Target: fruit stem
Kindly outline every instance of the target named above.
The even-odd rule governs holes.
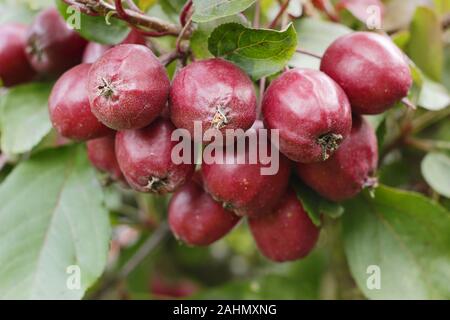
[[[321,60],[322,58],[322,56],[318,55],[308,51],[300,49],[296,49],[296,51],[297,53],[307,55]]]
[[[119,19],[123,20],[132,25],[151,29],[161,33],[176,35],[180,34],[181,28],[176,25],[155,17],[148,16],[138,11],[123,8],[121,2],[118,8],[114,5],[104,0],[95,1],[91,0],[62,0],[67,4],[71,6],[75,6],[80,9],[83,13],[93,16],[100,16],[98,15],[106,16],[111,12],[116,12]],[[120,1],[115,1],[116,5]]]
[[[321,136],[317,139],[316,143],[321,146],[322,150],[322,157],[323,161],[325,161],[329,159],[330,155],[338,149],[340,144],[343,140],[343,136],[339,134],[329,133],[326,134]]]
[[[279,20],[287,9],[289,5],[290,1],[291,0],[286,0],[282,6],[281,7],[278,13],[274,19],[269,25],[268,27],[269,29],[273,29],[277,24]]]
[[[409,98],[406,97],[401,100],[401,101],[406,107],[412,110],[416,110],[417,108],[417,106],[413,103],[412,102]]]

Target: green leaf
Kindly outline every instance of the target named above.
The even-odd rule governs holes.
[[[216,57],[222,57],[235,63],[243,69],[255,79],[271,75],[283,69],[291,58],[295,51],[297,46],[297,39],[295,30],[293,25],[291,24],[283,31],[256,29],[247,28],[238,23],[230,23],[221,25],[213,31],[209,39],[208,44],[209,51]]]
[[[192,19],[196,22],[205,22],[224,17],[237,14],[245,10],[251,6],[256,0],[193,0],[195,10]]]
[[[340,204],[332,202],[322,197],[314,191],[299,181],[297,179],[293,184],[298,198],[301,202],[304,208],[307,212],[311,219],[315,225],[320,226],[321,224],[321,214],[327,215],[333,218],[337,218],[341,216],[344,212],[344,208]]]
[[[0,188],[0,254],[0,299],[80,299],[84,293],[102,273],[106,263],[110,236],[110,228],[107,213],[102,204],[103,198],[101,189],[93,170],[88,164],[85,149],[78,147],[56,149],[41,153],[21,164],[10,174]],[[78,266],[80,271],[80,289],[66,285],[77,283],[70,281],[73,274],[68,272],[68,266]]]
[[[300,49],[322,56],[331,43],[335,41],[338,38],[353,31],[343,25],[320,20],[311,18],[303,18],[296,21],[294,25],[297,32],[297,36]],[[316,58],[301,54],[296,53],[289,63],[290,66],[297,67],[304,67],[308,68],[319,69],[320,65],[320,60]]]
[[[83,37],[91,41],[103,44],[110,44],[112,45],[117,44],[124,40],[130,31],[127,25],[124,21],[113,18],[113,17],[109,19],[110,25],[106,23],[105,17],[97,16],[90,16],[81,13],[79,27],[74,29]],[[73,10],[70,10],[68,5],[61,0],[56,0],[57,7],[60,13],[64,18],[64,19],[72,24],[76,15]]]
[[[434,81],[440,81],[442,78],[442,73],[444,57],[443,48],[443,37],[440,19],[432,9],[427,7],[418,7],[411,24],[411,35],[407,50],[410,57],[424,73]]]
[[[435,82],[424,76],[423,81],[422,89],[420,93],[418,104],[422,107],[429,110],[433,111],[437,111],[445,108],[450,105],[450,94],[444,86],[439,83]]]
[[[15,87],[8,91],[6,95],[2,97],[3,103],[1,122],[2,135],[1,138],[1,148],[3,152],[9,155],[25,153],[29,151],[41,141],[51,130],[51,123],[49,119],[47,103],[48,97],[51,89],[51,85],[47,83],[34,83]]]
[[[208,47],[208,40],[210,36],[214,29],[223,24],[230,23],[237,23],[241,24],[245,26],[249,26],[248,20],[244,17],[240,15],[236,15],[218,19],[208,22],[198,24],[197,29],[193,33],[190,42],[191,49],[196,59],[206,59],[214,56],[209,52]]]
[[[345,204],[344,227],[344,239],[345,249],[351,271],[359,287],[368,298],[375,299],[450,299],[450,213],[443,208],[422,195],[398,190],[382,186],[376,189],[375,198],[370,198],[366,193]],[[380,289],[369,288],[371,277],[370,266],[376,266],[380,268]]]
[[[438,153],[430,153],[423,160],[421,165],[421,169],[423,176],[428,184],[437,192],[445,197],[450,198],[450,157],[444,154]]]

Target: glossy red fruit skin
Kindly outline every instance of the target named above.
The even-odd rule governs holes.
[[[308,164],[296,164],[296,172],[303,182],[324,197],[335,202],[343,201],[353,197],[361,191],[365,185],[370,185],[373,180],[372,176],[376,170],[378,162],[378,152],[377,139],[374,130],[366,120],[360,116],[354,115],[352,133],[342,144],[338,151],[328,160],[322,163]]]
[[[104,53],[114,46],[109,45],[105,45],[98,43],[93,42],[89,42],[84,51],[83,58],[83,63],[93,63],[97,61]],[[125,39],[120,44],[137,44],[146,45],[146,39],[136,31],[132,30]]]
[[[125,181],[125,179],[118,164],[115,151],[115,134],[112,134],[105,137],[100,138],[91,140],[87,142],[88,157],[93,166],[99,170],[103,172],[108,173],[111,178],[116,181]]]
[[[92,111],[100,121],[112,129],[119,130],[137,129],[145,127],[158,117],[167,103],[170,84],[168,76],[164,67],[150,49],[141,45],[123,44],[109,50],[93,64],[89,73],[88,92]]]
[[[412,76],[406,59],[404,55],[389,38],[375,33],[365,32],[355,32],[337,39],[326,51],[321,62],[321,70],[326,73],[338,83],[344,89],[351,103],[353,112],[359,114],[377,114],[382,113],[406,96],[412,84]]]
[[[5,87],[9,87],[30,81],[34,78],[35,72],[27,60],[25,52],[27,27],[20,24],[8,24],[0,27],[0,79]]]
[[[171,120],[177,127],[187,129],[194,137],[194,121],[201,121],[203,133],[212,127],[219,129],[223,132],[227,129],[241,129],[246,130],[251,127],[256,119],[256,97],[253,83],[242,70],[230,62],[220,59],[210,59],[192,63],[180,71],[174,78],[170,93],[170,106]]]
[[[239,216],[252,216],[264,214],[276,206],[279,200],[285,192],[287,188],[291,171],[291,162],[281,154],[279,154],[279,171],[274,175],[261,175],[261,168],[267,167],[259,162],[256,164],[251,164],[247,160],[245,164],[238,164],[236,160],[238,156],[235,152],[232,163],[215,163],[211,164],[203,163],[201,170],[204,182],[205,189],[211,194],[216,201],[222,202],[225,207],[233,211]],[[258,129],[263,127],[261,121],[256,121],[251,130]],[[245,159],[249,159],[249,151],[248,144],[246,144]]]
[[[308,255],[314,247],[317,242],[320,232],[319,228],[315,226],[304,209],[301,203],[297,198],[295,192],[290,188],[280,202],[277,208],[271,213],[249,219],[249,225],[253,236],[261,253],[269,259],[276,262],[282,262],[298,260]]]
[[[88,43],[76,31],[71,30],[55,8],[49,8],[38,14],[29,29],[27,35],[27,44],[26,51],[28,59],[35,70],[42,74],[51,75],[60,75],[65,71],[81,62],[84,49]]]
[[[330,78],[325,74],[319,71],[308,69],[294,69],[284,73],[269,86],[263,98],[262,109],[265,125],[270,129],[278,129],[280,134],[280,151],[293,161],[305,163],[321,162],[331,155],[342,141],[348,136],[351,130],[351,108],[348,100],[343,90]],[[324,149],[324,145],[320,145],[321,138],[330,136],[334,142],[336,146]]]
[[[222,205],[214,200],[208,193],[204,191],[200,176],[196,179],[193,179],[175,193],[170,202],[168,211],[169,223],[171,229],[176,238],[189,245],[196,246],[207,246],[222,238],[239,222],[240,218],[230,211],[224,209]]]
[[[71,69],[62,75],[55,84],[52,91],[48,102],[50,118],[55,129],[64,137],[81,141],[89,140],[111,134],[113,131],[104,125],[92,114],[86,88],[87,81],[90,64],[81,64]]]
[[[159,118],[147,127],[140,129],[121,131],[116,134],[116,154],[119,165],[127,181],[132,188],[138,191],[151,193],[162,194],[170,193],[175,191],[190,179],[195,169],[195,164],[183,164],[175,165],[171,158],[172,148],[179,143],[171,141],[171,135],[175,128],[171,122],[165,119]]]

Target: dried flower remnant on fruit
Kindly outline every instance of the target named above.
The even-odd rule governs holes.
[[[317,144],[321,145],[322,151],[322,158],[324,161],[328,159],[329,159],[330,155],[334,153],[338,149],[340,144],[343,140],[343,136],[339,134],[337,134],[329,133],[322,136],[317,139]]]

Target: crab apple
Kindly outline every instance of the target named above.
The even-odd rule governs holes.
[[[203,133],[210,128],[216,128],[223,132],[227,129],[241,129],[246,130],[251,127],[256,119],[256,97],[253,83],[242,70],[230,62],[220,59],[210,59],[192,63],[177,73],[172,85],[170,93],[170,110],[172,122],[179,128],[187,129],[194,138],[194,122],[201,122]]]
[[[83,141],[101,137],[112,133],[113,131],[104,125],[92,114],[89,101],[86,87],[90,64],[81,64],[71,69],[62,75],[55,84],[50,95],[48,104],[51,121],[58,133],[67,138]]]
[[[321,70],[326,73],[338,83],[344,89],[351,103],[353,112],[359,114],[378,114],[384,112],[406,96],[412,84],[412,78],[406,57],[388,37],[369,32],[356,32],[339,38],[326,50],[321,63]]]
[[[279,200],[287,188],[291,171],[291,162],[285,157],[275,148],[267,150],[267,154],[273,161],[278,156],[278,170],[272,174],[263,174],[263,168],[267,169],[268,165],[263,163],[260,156],[261,152],[260,147],[261,137],[258,133],[263,126],[261,121],[256,121],[254,125],[249,131],[256,135],[258,147],[254,150],[250,147],[250,142],[245,142],[245,148],[243,152],[239,152],[236,146],[234,152],[227,151],[229,146],[224,146],[223,152],[224,156],[223,161],[215,161],[212,163],[203,162],[201,170],[204,181],[205,189],[212,195],[215,200],[223,203],[224,207],[234,211],[239,216],[250,216],[262,214],[269,211],[276,206]],[[257,161],[250,161],[252,154],[258,156]],[[245,161],[239,161],[239,159],[245,159]],[[267,145],[270,146],[269,140]]]
[[[6,88],[29,81],[33,79],[35,75],[35,72],[27,60],[25,52],[27,27],[20,24],[7,24],[0,27],[0,80]]]
[[[333,201],[341,201],[349,199],[355,196],[365,187],[370,187],[377,183],[373,175],[377,167],[378,159],[378,154],[377,139],[374,130],[366,120],[360,116],[354,115],[352,133],[342,144],[338,151],[328,160],[322,163],[306,164],[296,164],[296,171],[302,181],[324,197]]]
[[[138,129],[147,126],[160,115],[167,102],[170,84],[168,76],[164,67],[150,49],[142,45],[128,44],[123,44],[109,50],[93,64],[89,73],[88,86],[88,92],[92,111],[100,121],[109,127],[118,130]]]
[[[225,236],[238,222],[241,219],[232,212],[227,210],[219,203],[214,200],[208,193],[204,191],[200,175],[196,174],[195,178],[190,181],[175,193],[170,202],[168,212],[170,228],[175,236],[186,244],[194,246],[205,246],[209,245]]]
[[[87,142],[88,157],[93,166],[100,171],[108,173],[111,178],[116,181],[125,181],[125,179],[118,164],[115,151],[115,134],[112,134],[105,137],[94,139]]]
[[[93,63],[99,59],[104,53],[114,46],[106,45],[94,42],[89,42],[84,51],[83,58],[83,63]],[[138,31],[132,30],[125,39],[120,44],[137,44],[146,45],[146,40]]]
[[[195,168],[192,154],[190,164],[187,163],[177,164],[172,160],[172,149],[178,143],[171,140],[171,136],[175,128],[169,120],[159,118],[147,127],[140,129],[121,131],[116,134],[116,153],[119,165],[127,181],[132,188],[138,191],[160,194],[164,194],[176,191],[181,186],[188,181],[194,172]]]
[[[87,41],[80,37],[77,32],[69,28],[64,20],[55,8],[49,8],[38,14],[28,30],[26,51],[28,59],[35,70],[42,74],[53,75],[58,75],[81,62],[83,54]]]
[[[280,151],[293,161],[307,163],[324,161],[335,151],[351,131],[351,108],[348,100],[344,92],[332,79],[322,72],[309,69],[294,69],[286,72],[270,84],[263,98],[262,108],[265,124],[270,129],[278,129],[280,136]]]
[[[298,199],[294,191],[290,188],[279,203],[278,207],[271,213],[264,215],[250,218],[249,223],[250,229],[259,249],[264,256],[271,260],[278,262],[294,261],[307,256],[314,247],[318,239],[320,231],[314,224]]]

